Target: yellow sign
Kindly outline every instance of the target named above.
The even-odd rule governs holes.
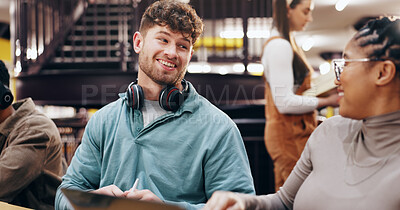
[[[216,50],[229,50],[233,49],[242,48],[243,46],[243,39],[239,38],[229,38],[211,37],[200,37],[196,42],[194,48],[204,47],[209,48],[214,48],[215,45]]]
[[[11,63],[11,46],[10,41],[2,38],[0,38],[0,60],[6,61],[10,61]]]

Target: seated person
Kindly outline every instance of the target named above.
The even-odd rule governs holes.
[[[193,46],[203,30],[203,23],[194,10],[187,4],[176,1],[163,0],[154,2],[143,14],[139,30],[133,36],[133,48],[139,55],[139,67],[137,83],[129,85],[126,93],[121,94],[119,99],[107,105],[95,113],[88,122],[81,143],[75,154],[59,188],[77,189],[114,196],[176,204],[188,209],[201,208],[216,190],[225,190],[254,194],[254,187],[246,152],[239,130],[230,118],[197,93],[192,84],[183,79],[193,52]],[[69,204],[59,189],[56,198],[56,209],[69,209]],[[138,177],[137,191],[129,192]]]
[[[12,104],[12,94],[8,88],[9,84],[10,76],[4,63],[0,59],[0,162],[0,201],[6,202],[12,204],[37,209],[54,209],[54,201],[57,187],[61,183],[62,169],[62,145],[59,132],[53,121],[46,116],[35,109],[35,105],[31,98],[24,99]]]
[[[356,209],[375,209],[396,210],[400,209],[400,75],[400,19],[394,20],[386,17],[371,21],[357,32],[347,45],[343,54],[343,59],[338,59],[333,61],[338,89],[341,96],[339,100],[340,107],[339,112],[341,116],[332,117],[323,122],[312,134],[301,157],[285,183],[276,194],[257,196],[228,192],[215,192],[204,209],[208,210],[231,209]]]

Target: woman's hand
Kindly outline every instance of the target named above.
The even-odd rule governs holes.
[[[318,97],[318,108],[329,106],[336,107],[340,106],[339,105],[339,100],[340,98],[337,92],[335,92],[326,97]]]
[[[245,206],[244,202],[236,193],[230,192],[216,191],[208,201],[203,209],[204,210],[244,210]]]

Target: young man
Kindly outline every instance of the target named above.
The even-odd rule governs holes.
[[[12,94],[8,88],[10,76],[7,69],[0,59],[0,201],[31,208],[38,209],[53,209],[56,189],[61,182],[62,170],[62,155],[61,151],[62,145],[60,135],[56,126],[49,118],[36,110],[33,101],[29,98],[18,101],[11,105],[12,101]]]
[[[242,139],[236,126],[230,118],[197,93],[192,85],[183,79],[189,62],[193,53],[193,45],[202,32],[203,23],[194,10],[187,4],[176,1],[157,1],[150,6],[143,15],[139,32],[135,33],[133,39],[135,52],[139,54],[139,68],[137,84],[131,84],[126,93],[120,94],[120,99],[102,108],[89,121],[81,143],[59,188],[70,188],[121,197],[176,204],[188,209],[201,208],[215,190],[229,190],[245,193],[255,193],[247,157]],[[59,190],[56,197],[56,209],[68,209],[68,202]],[[139,181],[136,190],[130,191],[137,177]]]

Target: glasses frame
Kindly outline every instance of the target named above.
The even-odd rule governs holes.
[[[340,76],[344,69],[344,66],[346,62],[362,62],[379,61],[384,61],[384,59],[374,58],[367,58],[349,59],[340,58],[338,59],[333,59],[331,63],[331,65],[335,73],[335,74],[337,81],[340,81]],[[342,64],[337,64],[341,62]]]

